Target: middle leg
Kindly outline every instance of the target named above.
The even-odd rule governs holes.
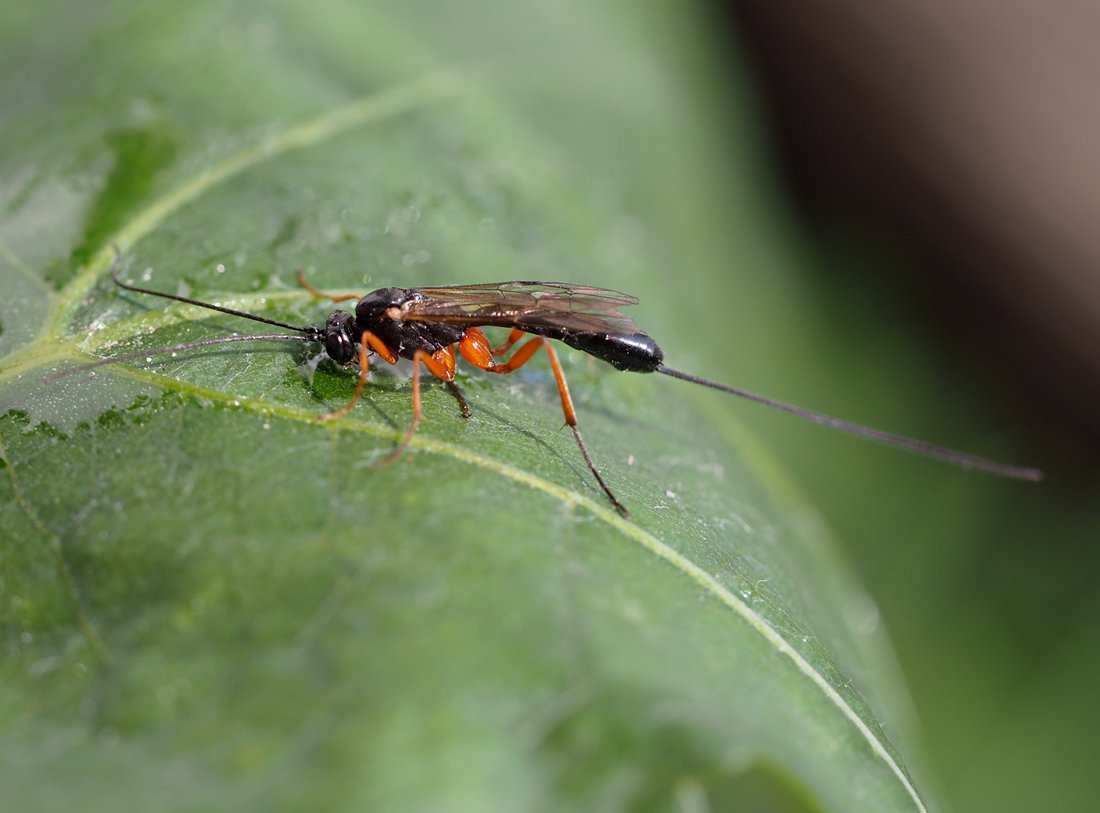
[[[403,454],[411,443],[422,417],[420,381],[420,368],[422,364],[437,377],[453,385],[455,358],[453,347],[444,347],[432,354],[418,348],[413,355],[412,380],[413,419],[401,441],[385,458],[373,464],[371,468],[380,468],[390,465]],[[454,388],[461,405],[465,407],[465,402],[460,393]]]

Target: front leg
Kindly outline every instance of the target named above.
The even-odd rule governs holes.
[[[315,419],[319,422],[325,422],[341,418],[349,412],[361,397],[369,372],[369,352],[371,348],[390,364],[396,364],[398,360],[397,354],[392,350],[378,337],[369,331],[364,331],[360,338],[359,347],[359,365],[360,371],[356,388],[351,399],[342,409],[320,415]]]

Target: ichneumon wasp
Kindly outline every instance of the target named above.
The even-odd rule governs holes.
[[[189,304],[285,329],[299,334],[248,334],[200,340],[112,357],[65,372],[70,373],[141,357],[234,342],[297,340],[323,345],[324,353],[340,366],[358,366],[358,382],[350,401],[342,409],[317,416],[319,421],[335,420],[347,414],[361,397],[368,377],[371,354],[393,365],[401,358],[412,360],[412,420],[399,445],[376,465],[386,465],[399,457],[410,444],[422,417],[420,381],[421,365],[445,383],[458,401],[465,418],[471,411],[454,381],[457,357],[488,373],[507,374],[520,369],[542,348],[550,360],[565,418],[587,467],[613,506],[624,516],[629,515],[595,465],[580,432],[571,395],[552,339],[605,361],[620,371],[659,373],[776,408],[812,422],[949,463],[1013,479],[1037,481],[1043,476],[1038,469],[1007,464],[833,417],[665,366],[663,350],[620,309],[638,303],[637,298],[612,290],[560,282],[521,281],[421,288],[381,288],[364,295],[334,296],[315,289],[299,271],[300,283],[311,293],[336,303],[357,300],[354,313],[342,310],[330,312],[324,326],[297,325],[124,282],[119,275],[121,257],[117,248],[110,275],[119,288]],[[482,330],[483,326],[511,328],[505,342],[493,346]]]

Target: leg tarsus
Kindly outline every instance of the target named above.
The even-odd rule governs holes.
[[[453,381],[445,381],[448,387],[460,405],[462,416],[467,419],[471,417],[471,411],[464,397],[461,392]]]
[[[572,430],[578,446],[587,465],[590,471],[603,491],[620,515],[626,518],[630,518],[630,514],[627,508],[621,503],[610,489],[598,470],[595,466],[579,431],[575,423],[569,426]]]

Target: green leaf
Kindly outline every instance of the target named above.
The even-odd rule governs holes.
[[[670,365],[719,376],[724,362],[712,348],[733,319],[752,329],[752,271],[781,229],[754,216],[751,134],[706,123],[717,68],[695,62],[706,23],[670,5],[503,4],[483,0],[452,9],[411,2],[387,12],[344,3],[37,5],[1,19],[0,271],[4,281],[0,342],[0,532],[3,536],[3,784],[10,809],[695,809],[924,810],[924,804],[881,724],[903,725],[882,638],[863,629],[873,606],[835,557],[826,533],[732,416],[733,404],[666,379],[621,373],[576,352],[562,354],[592,455],[633,517],[621,519],[592,481],[562,420],[553,379],[543,361],[504,379],[463,371],[458,380],[475,413],[464,421],[444,387],[426,386],[423,424],[407,456],[377,470],[411,420],[408,380],[378,369],[365,398],[344,420],[321,425],[314,418],[347,402],[355,374],[311,361],[299,342],[229,345],[149,358],[49,381],[48,375],[94,359],[255,328],[255,324],[115,289],[107,274],[118,243],[128,279],[281,319],[318,324],[327,309],[296,285],[299,267],[320,287],[354,294],[382,286],[557,278],[627,290],[643,298],[636,319],[663,342]],[[730,201],[731,178],[747,188]]]

